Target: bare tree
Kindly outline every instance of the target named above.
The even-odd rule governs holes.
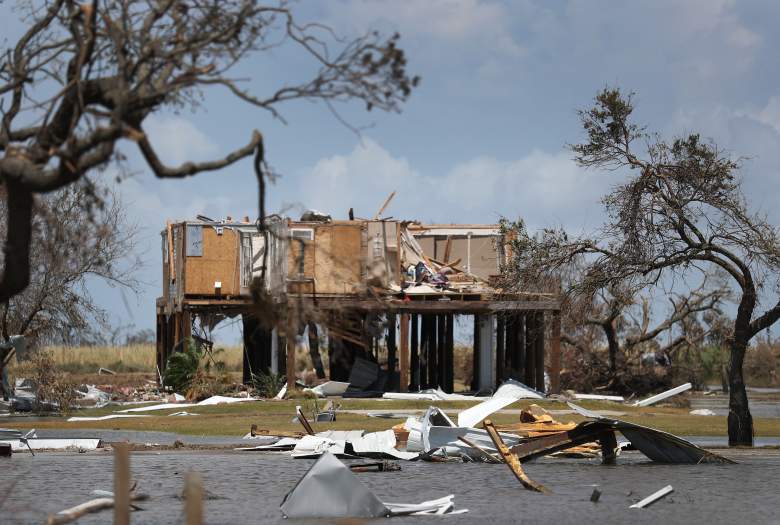
[[[263,143],[261,132],[254,130],[247,144],[216,160],[167,167],[160,159],[154,144],[144,132],[144,119],[163,108],[196,107],[205,88],[217,88],[280,119],[279,104],[296,99],[323,100],[332,108],[331,102],[358,100],[370,108],[396,112],[419,80],[407,75],[405,53],[397,46],[398,34],[386,37],[374,31],[353,40],[343,39],[320,23],[299,24],[285,2],[268,6],[253,0],[118,0],[82,3],[71,0],[19,2],[26,30],[14,45],[0,55],[0,179],[7,189],[8,202],[4,268],[0,282],[0,301],[6,301],[30,283],[33,194],[52,191],[72,183],[118,156],[117,143],[124,138],[135,144],[153,173],[160,178],[180,178],[221,169],[254,154],[260,192],[260,217],[264,216]],[[309,59],[316,70],[311,79],[297,84],[284,84],[264,96],[246,91],[230,73],[250,54],[263,53],[287,44]]]
[[[594,238],[570,239],[563,231],[546,230],[537,236],[519,239],[516,251],[525,282],[532,282],[584,253],[589,259],[584,278],[577,286],[580,291],[595,290],[617,283],[657,283],[673,276],[685,276],[714,267],[726,272],[736,284],[738,308],[728,340],[730,350],[728,431],[730,445],[752,445],[753,425],[743,378],[743,361],[749,342],[756,334],[774,324],[780,316],[780,302],[758,312],[761,290],[777,286],[780,267],[780,241],[777,230],[764,217],[749,211],[737,174],[740,163],[721,151],[714,143],[705,141],[695,134],[668,142],[632,122],[633,100],[616,89],[605,89],[596,96],[594,107],[579,112],[587,138],[587,142],[570,146],[580,166],[622,171],[628,169],[625,182],[615,187],[604,199],[609,220]]]
[[[695,344],[706,336],[706,333],[698,334],[698,340],[692,340],[688,332],[676,329],[681,327],[691,318],[708,311],[718,309],[721,303],[729,294],[729,290],[725,288],[708,289],[705,282],[699,288],[669,297],[670,309],[668,315],[659,320],[652,312],[652,297],[615,284],[596,292],[597,299],[591,311],[581,320],[586,324],[598,326],[602,331],[607,342],[609,367],[611,373],[616,375],[618,356],[625,355],[647,342],[655,340],[668,333],[673,337],[664,344],[659,344],[659,352],[667,356],[683,344]]]
[[[70,342],[96,331],[102,331],[108,324],[106,312],[97,305],[89,292],[89,284],[99,280],[135,292],[138,284],[134,276],[139,264],[131,255],[136,243],[137,229],[126,221],[126,216],[121,202],[116,195],[100,191],[100,205],[90,210],[84,207],[84,202],[95,200],[95,188],[88,184],[78,183],[36,199],[33,210],[31,230],[31,283],[25,290],[0,304],[0,337],[7,342],[12,335],[22,334],[31,342]],[[0,235],[7,234],[4,221],[0,226]],[[5,202],[0,200],[0,213],[4,212]]]

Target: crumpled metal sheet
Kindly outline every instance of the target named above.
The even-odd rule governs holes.
[[[390,510],[339,460],[333,454],[325,452],[314,464],[311,468],[285,497],[281,505],[281,511],[287,518],[300,518],[385,517],[391,514]]]
[[[280,507],[285,517],[290,518],[373,518],[403,515],[424,515],[467,512],[466,508],[454,511],[454,495],[417,504],[395,503],[383,503],[365,486],[360,481],[348,467],[333,455],[325,452],[285,497]]]
[[[672,434],[655,429],[620,420],[607,418],[569,402],[570,407],[585,417],[596,420],[607,425],[614,430],[621,432],[632,444],[636,448],[653,461],[665,463],[734,463],[732,460],[706,450],[690,442]]]

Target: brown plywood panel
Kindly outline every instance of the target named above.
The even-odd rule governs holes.
[[[239,284],[239,249],[238,232],[224,227],[220,236],[214,227],[203,226],[202,232],[203,250],[203,256],[191,256],[186,258],[185,275],[185,294],[190,295],[215,295],[214,283],[218,281],[222,283],[221,295],[239,295],[240,291]]]
[[[415,237],[418,243],[426,256],[435,258],[434,252],[435,250],[435,246],[434,237],[432,236],[430,237]]]
[[[363,258],[362,247],[362,227],[360,223],[342,225],[324,225],[318,228],[315,237],[316,246],[315,269],[316,288],[318,293],[346,294],[354,292],[361,282]]]
[[[303,278],[313,278],[316,258],[315,249],[315,243],[319,242],[319,229],[314,232],[314,241],[308,240],[302,240],[303,245],[298,238],[294,238],[289,241],[288,254],[288,270],[287,274],[290,279],[294,279],[299,278],[299,273],[300,255],[302,247],[304,254],[303,261],[304,265]]]
[[[493,237],[471,237],[470,262],[470,269],[471,273],[486,280],[489,276],[498,274],[497,264],[498,257]],[[469,255],[468,240],[466,237],[453,237],[450,252],[450,261],[455,261],[460,259],[459,267],[466,270]],[[436,252],[441,260],[445,251],[446,241],[446,237],[438,237],[436,240]]]

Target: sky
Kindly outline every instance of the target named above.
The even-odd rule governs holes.
[[[299,20],[326,23],[349,38],[375,28],[388,34],[399,31],[410,71],[423,79],[399,114],[369,113],[358,103],[336,106],[348,123],[363,128],[359,135],[339,122],[325,105],[302,101],[279,107],[286,122],[230,98],[225,91],[207,91],[201,108],[152,115],[145,126],[166,161],[205,160],[247,143],[253,128],[264,133],[267,160],[281,176],[269,189],[268,209],[295,216],[310,207],[343,219],[352,206],[358,216],[373,216],[391,191],[398,193],[385,214],[431,222],[496,222],[500,217],[523,218],[532,230],[559,225],[576,234],[591,231],[604,220],[600,198],[622,178],[619,173],[579,169],[565,146],[584,139],[576,111],[589,105],[597,92],[608,85],[635,92],[636,119],[666,137],[698,132],[745,161],[741,173],[752,208],[767,213],[775,224],[780,224],[780,212],[772,205],[780,199],[780,64],[776,54],[780,40],[774,24],[780,17],[780,3],[730,0],[620,2],[616,1],[517,1],[442,0],[383,2],[364,0],[292,3]],[[167,219],[191,218],[200,213],[213,218],[256,216],[256,184],[250,160],[242,161],[222,171],[175,181],[157,181],[129,145],[125,145],[134,175],[115,185],[140,233],[137,256],[145,265],[138,277],[145,283],[138,296],[97,282],[90,284],[93,295],[118,324],[154,328],[154,299],[160,295],[161,259],[159,233]],[[294,80],[314,77],[312,65],[287,49],[246,59],[236,76],[247,79],[242,86],[261,94]],[[13,14],[7,4],[0,4],[0,22],[4,34],[12,33]],[[223,337],[235,340],[236,330],[226,329]]]

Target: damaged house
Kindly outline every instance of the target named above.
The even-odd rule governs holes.
[[[506,378],[513,377],[538,390],[558,391],[560,316],[558,297],[546,294],[505,294],[495,284],[506,248],[497,225],[457,224],[433,225],[390,219],[331,220],[330,216],[308,212],[299,220],[276,216],[267,217],[263,225],[248,221],[199,219],[171,222],[162,233],[163,294],[157,301],[157,362],[162,374],[169,356],[192,332],[194,322],[212,328],[223,319],[241,316],[244,330],[244,381],[266,370],[286,375],[290,387],[295,381],[295,338],[308,332],[310,352],[318,377],[326,379],[319,351],[320,333],[327,334],[329,379],[357,384],[365,390],[406,392],[438,387],[447,392],[453,392],[453,353],[456,316],[468,316],[465,326],[473,329],[473,390],[492,390]],[[383,341],[386,349],[380,362],[379,344]]]

